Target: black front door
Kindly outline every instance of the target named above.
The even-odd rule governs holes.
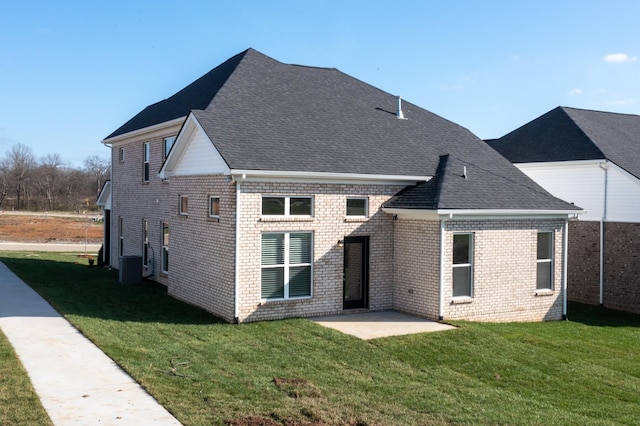
[[[368,307],[368,275],[369,237],[346,237],[344,241],[344,309],[356,309]]]

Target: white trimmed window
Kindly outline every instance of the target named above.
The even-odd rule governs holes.
[[[306,298],[311,297],[312,282],[313,236],[312,232],[288,232],[284,233],[262,233],[261,263],[261,299],[272,300]]]
[[[208,217],[218,219],[220,214],[220,197],[213,196],[209,196],[209,202]]]
[[[168,271],[169,244],[169,224],[165,222],[162,222],[162,249],[161,268],[161,272],[166,274]]]
[[[144,267],[146,268],[148,267],[149,245],[148,221],[147,219],[143,219],[142,225],[142,229],[143,237],[142,235],[143,243],[143,249],[142,262]]]
[[[164,138],[163,143],[163,159],[166,159],[176,139],[176,136],[174,136],[170,137]]]
[[[469,233],[453,234],[453,284],[452,293],[453,297],[472,297],[473,267],[473,234]]]
[[[124,221],[123,217],[119,217],[118,221],[118,225],[119,245],[119,256],[123,256],[124,250]]]
[[[143,182],[149,182],[150,164],[150,143],[146,141],[143,145]]]
[[[552,231],[546,231],[544,232],[538,232],[537,237],[537,281],[536,288],[539,290],[553,290],[553,235],[554,235]]]
[[[346,201],[346,217],[355,217],[366,218],[368,215],[368,198],[364,197],[349,197]]]
[[[118,153],[119,151],[119,161],[120,163],[124,163],[125,159],[125,154],[124,147],[120,147]]]
[[[179,198],[179,214],[185,216],[189,215],[188,214],[189,209],[188,204],[188,196],[184,195],[180,195]]]
[[[309,217],[312,215],[313,198],[309,196],[262,196],[262,207],[261,212],[263,216],[279,216],[290,217],[288,216]]]

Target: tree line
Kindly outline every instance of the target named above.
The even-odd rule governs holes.
[[[7,151],[4,158],[0,158],[0,210],[61,211],[88,211],[96,209],[96,201],[105,182],[109,179],[110,171],[110,161],[95,155],[88,156],[84,161],[82,168],[75,168],[65,163],[58,154],[49,154],[37,159],[30,147],[23,144],[16,144]]]

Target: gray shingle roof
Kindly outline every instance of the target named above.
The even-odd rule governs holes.
[[[546,191],[530,180],[515,179],[493,168],[485,168],[472,161],[466,161],[450,155],[440,156],[440,161],[437,172],[433,179],[404,189],[384,205],[389,208],[422,209],[485,209],[508,210],[538,210],[542,206],[550,210],[580,210],[580,208],[569,204],[562,200],[551,197]]]
[[[604,159],[611,161],[636,177],[640,179],[640,115],[621,114],[563,107],[558,107],[498,139],[486,141],[495,149],[514,163],[562,161]]]
[[[448,154],[483,172],[476,174],[471,191],[454,185],[440,197],[462,205],[478,207],[488,205],[485,199],[498,200],[503,195],[515,210],[531,205],[527,188],[537,192],[538,209],[555,209],[557,201],[467,129],[408,102],[403,102],[404,121],[396,117],[396,97],[335,69],[283,64],[251,48],[227,61],[175,95],[144,110],[110,136],[125,133],[142,125],[149,126],[183,114],[188,106],[231,170],[297,171],[364,174],[434,176],[440,163],[440,156]],[[502,191],[506,181],[518,186],[520,191]],[[460,188],[459,196],[452,193]]]

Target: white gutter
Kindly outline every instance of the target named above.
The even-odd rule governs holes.
[[[563,294],[563,309],[562,313],[563,319],[567,320],[567,295],[568,257],[568,234],[569,228],[568,223],[569,223],[568,219],[565,220],[564,229],[563,254],[563,275],[562,282],[563,288],[562,292]]]
[[[236,180],[236,205],[235,248],[235,261],[234,304],[234,319],[236,323],[239,323],[239,305],[240,283],[240,209],[241,183]]]
[[[494,218],[498,217],[501,219],[515,219],[532,218],[536,219],[547,218],[562,218],[568,216],[573,216],[586,213],[586,210],[525,210],[493,209],[464,209],[438,210],[402,208],[393,208],[383,207],[383,211],[388,214],[397,215],[402,218],[411,219],[425,219],[436,220],[443,217],[448,217],[451,219],[468,220]]]
[[[414,185],[418,182],[424,182],[430,180],[433,176],[425,175],[402,175],[368,174],[343,173],[327,172],[297,171],[261,170],[254,170],[232,169],[230,172],[235,181],[240,178],[247,181],[261,181],[268,180],[271,182],[306,179],[312,179],[324,181],[347,182],[365,181],[370,182],[372,181],[394,185]]]
[[[600,223],[600,242],[599,265],[599,304],[604,305],[604,223],[607,218],[608,173],[608,161],[599,163],[599,167],[604,171],[603,211]]]
[[[109,138],[103,140],[102,143],[106,145],[110,144],[114,144],[121,141],[134,137],[157,131],[163,130],[170,127],[182,124],[187,116],[183,116],[175,119],[157,124],[132,131]]]

